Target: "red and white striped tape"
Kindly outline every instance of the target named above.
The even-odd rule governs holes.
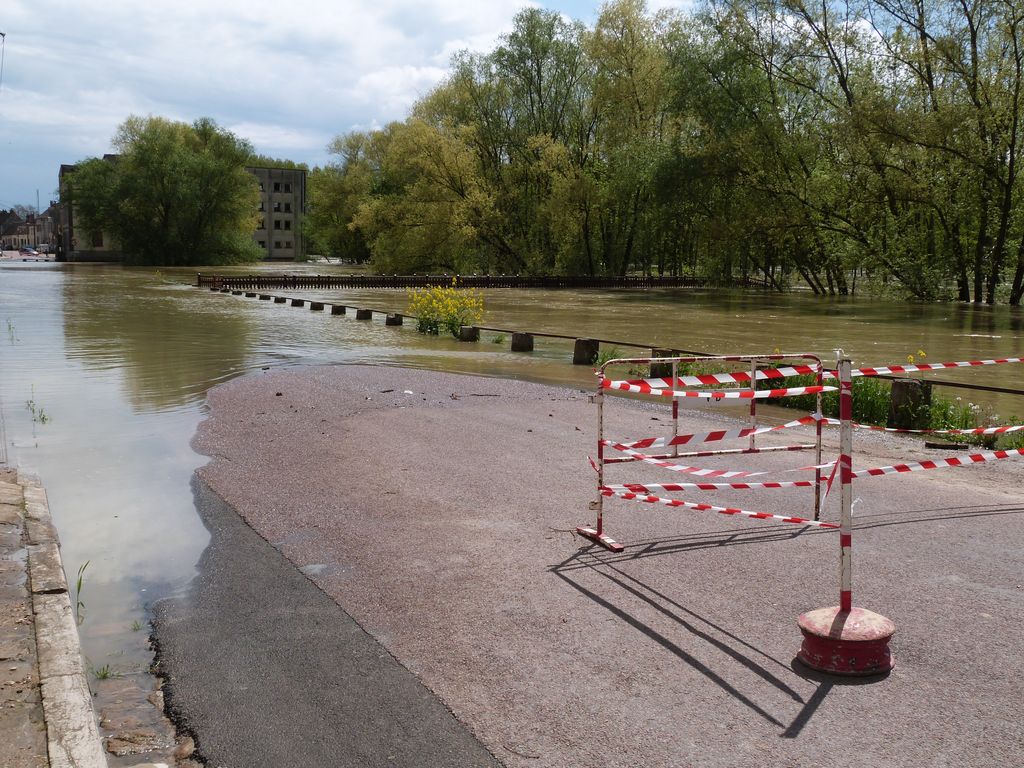
[[[755,428],[749,427],[733,430],[720,430],[699,434],[689,434],[672,437],[645,438],[638,440],[618,443],[608,440],[601,441],[603,445],[619,448],[632,449],[661,448],[680,445],[719,441],[754,436],[811,424],[824,418],[812,415],[780,425],[760,427]]]
[[[650,393],[654,390],[661,391],[678,387],[701,386],[734,383],[747,383],[751,381],[751,373],[747,371],[717,373],[659,378],[651,378],[623,381],[612,381],[607,384],[602,384],[605,388],[642,393]],[[955,362],[949,362],[912,365],[898,365],[882,367],[868,367],[851,370],[851,377],[859,377],[895,374],[1024,362],[1024,358],[1008,358]],[[803,375],[815,375],[818,371],[817,366],[805,365],[797,365],[758,370],[754,377],[757,381]],[[822,377],[832,379],[836,378],[836,372],[825,370]],[[624,384],[641,389],[626,388]]]
[[[874,376],[901,373],[907,373],[967,367],[971,367],[1024,362],[1024,358],[1006,358],[958,362],[948,362],[928,364],[908,365],[902,365],[874,368],[862,368],[853,370],[852,376]],[[826,377],[833,375],[826,371]]]
[[[969,465],[1002,459],[1019,458],[1024,455],[1024,449],[1012,449],[970,454],[940,459],[909,463],[854,471],[852,476],[857,478],[918,471]]]
[[[658,389],[652,387],[643,380],[631,381],[617,381],[602,379],[601,388],[624,391],[633,393],[678,398],[697,398],[713,400],[732,399],[760,399],[779,398],[836,391],[836,387],[824,386],[811,386],[762,390],[753,390],[747,389],[733,390],[693,391],[688,390]]]
[[[783,489],[801,487],[813,487],[815,482],[807,481],[760,482],[748,483],[743,482],[735,483],[667,483],[645,484],[632,483],[622,484],[610,484],[602,487],[612,490],[639,493],[652,493],[689,490],[706,490],[711,491],[729,489],[751,490],[756,489]]]
[[[630,384],[645,384],[653,389],[661,389],[677,387],[700,386],[735,383],[745,383],[751,380],[750,371],[744,372],[728,372],[679,376],[674,379],[670,377],[661,378],[657,377],[629,381]],[[817,367],[808,365],[798,365],[769,369],[762,369],[757,371],[755,378],[759,380],[764,380],[817,373]]]
[[[724,470],[705,469],[671,463],[630,449],[613,446],[618,450],[636,460],[665,468],[671,471],[706,477],[721,477],[725,478],[757,476],[767,474],[766,472],[755,472]],[[595,463],[591,459],[592,466]]]
[[[653,504],[661,504],[666,506],[687,508],[699,511],[710,511],[728,515],[737,515],[755,519],[768,520],[777,520],[783,522],[829,529],[835,529],[839,527],[835,524],[796,517],[779,515],[761,512],[752,512],[736,508],[720,507],[712,505],[665,498],[651,495],[642,495],[626,491],[615,491],[602,487],[601,494],[609,497],[613,496],[624,499]]]
[[[919,434],[975,435],[996,435],[1010,433],[1024,430],[1024,425],[1013,425],[994,427],[981,427],[969,429],[910,429],[886,427],[853,423],[852,428],[896,433]],[[823,423],[832,426],[839,425],[841,421],[831,418],[824,418]]]

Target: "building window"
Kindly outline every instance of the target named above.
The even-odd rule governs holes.
[[[274,212],[280,212],[282,209],[282,203],[278,201],[275,201],[273,205],[275,206],[273,208]]]
[[[286,202],[283,204],[284,208],[283,207],[284,212],[290,213],[292,210],[292,206],[290,202]]]
[[[275,249],[279,249],[283,246],[282,245],[281,241],[275,241],[274,244]]]
[[[285,183],[284,186],[284,192],[289,193],[291,192],[291,184],[289,183]]]
[[[262,200],[259,204],[259,208],[257,209],[261,212],[265,212],[265,205],[263,201]]]
[[[259,191],[263,192],[264,190],[264,185],[261,181],[259,184]]]
[[[276,230],[280,230],[282,229],[282,225],[281,220],[275,219],[274,222],[274,229]]]
[[[292,224],[291,220],[285,220],[284,223],[284,229],[286,230],[290,230],[291,228],[291,224]]]
[[[257,243],[260,248],[266,248],[266,241],[262,240],[258,240]]]
[[[276,192],[280,192],[281,190],[281,185],[279,182],[275,182],[273,186],[273,191]]]

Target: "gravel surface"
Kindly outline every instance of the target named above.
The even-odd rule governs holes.
[[[592,520],[595,477],[585,458],[594,451],[596,412],[585,393],[517,382],[394,368],[341,366],[266,372],[227,383],[210,393],[211,416],[200,428],[195,445],[213,458],[200,477],[418,678],[507,766],[850,766],[878,760],[904,766],[1000,766],[1021,764],[1021,622],[1024,617],[1024,535],[1020,461],[867,479],[855,485],[854,603],[894,619],[896,670],[882,679],[846,680],[821,677],[793,663],[801,641],[795,618],[802,612],[838,602],[836,532],[618,501],[608,502],[605,528],[627,548],[619,555],[592,547],[571,530]],[[854,468],[948,455],[891,435],[856,435]],[[666,433],[667,412],[608,397],[608,435],[632,439]],[[806,517],[812,497],[799,491],[741,491],[684,497]],[[781,452],[694,460],[702,466],[778,470],[810,464],[807,453]],[[680,479],[656,468],[622,465],[608,482]],[[687,412],[683,424],[694,431],[736,425],[720,414]],[[836,519],[837,493],[823,516]]]

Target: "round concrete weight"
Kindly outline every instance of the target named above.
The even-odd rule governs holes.
[[[854,607],[851,611],[844,613],[836,606],[807,612],[797,619],[804,639],[797,657],[806,666],[826,673],[849,676],[865,676],[886,673],[895,665],[889,647],[889,641],[895,630],[895,625],[890,619],[868,610]]]
[[[385,326],[399,326],[403,325],[403,316],[400,314],[394,313],[396,314],[387,314],[385,318]]]
[[[479,328],[474,326],[460,326],[458,337],[459,341],[468,342],[474,342],[479,341]]]

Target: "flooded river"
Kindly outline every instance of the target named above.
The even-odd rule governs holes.
[[[0,425],[6,433],[0,458],[42,476],[59,533],[69,582],[82,570],[83,648],[92,665],[129,673],[150,663],[145,641],[149,604],[187,587],[208,537],[194,509],[189,479],[206,459],[191,450],[189,442],[204,413],[204,393],[215,384],[264,367],[365,362],[517,377],[545,382],[592,387],[590,369],[568,365],[572,342],[539,338],[533,354],[515,354],[490,331],[476,345],[418,335],[412,327],[387,328],[379,318],[370,322],[196,289],[194,271],[127,269],[118,266],[0,263]],[[818,299],[811,297],[673,290],[640,292],[536,291],[486,291],[486,325],[722,353],[786,351],[818,353],[831,360],[833,348],[843,347],[860,366],[899,363],[923,352],[935,362],[1024,355],[1024,313],[1005,307],[996,308]],[[405,295],[396,291],[290,292],[294,295],[394,311],[405,310]],[[1020,388],[1020,366],[943,373],[941,378]],[[1024,415],[1024,402],[993,396],[984,401],[1000,412]],[[946,389],[943,394],[979,400],[978,394]],[[301,266],[290,270],[327,273],[332,267]]]

